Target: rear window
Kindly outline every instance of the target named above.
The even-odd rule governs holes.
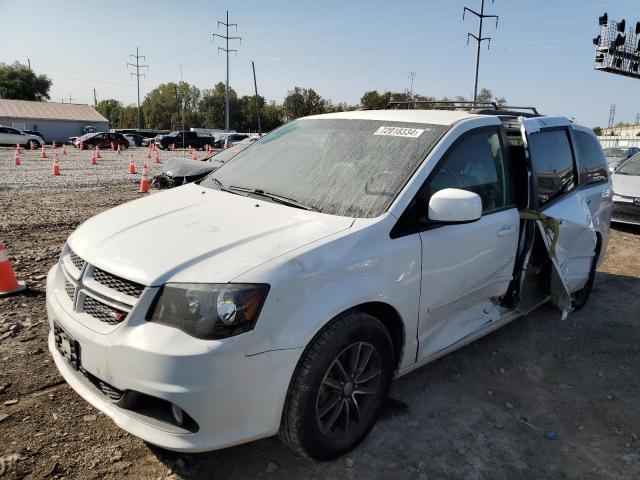
[[[567,131],[563,129],[557,130],[546,130],[530,135],[529,140],[529,145],[531,152],[534,171],[536,179],[538,204],[540,207],[566,192],[572,190],[575,185],[574,163],[572,150]]]
[[[580,165],[580,183],[584,185],[606,181],[608,177],[608,166],[599,142],[595,138],[588,134],[583,132],[574,130]]]

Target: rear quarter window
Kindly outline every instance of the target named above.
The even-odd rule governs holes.
[[[603,153],[600,143],[590,135],[584,132],[574,130],[574,136],[576,140],[577,151],[579,158],[580,170],[579,175],[581,184],[591,184],[606,181],[608,178],[608,165]]]

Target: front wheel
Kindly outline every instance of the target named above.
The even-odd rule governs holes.
[[[292,379],[282,417],[279,435],[282,441],[298,453],[321,461],[335,458],[353,449],[363,440],[373,427],[388,393],[394,367],[393,345],[389,333],[382,323],[373,316],[357,311],[352,311],[334,320],[313,339],[300,360]]]

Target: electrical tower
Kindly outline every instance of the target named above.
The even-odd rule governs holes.
[[[481,0],[481,9],[479,13],[467,7],[464,7],[463,14],[463,21],[467,12],[470,12],[479,18],[479,28],[477,36],[468,32],[467,41],[468,46],[470,37],[474,38],[477,43],[477,51],[475,75],[474,92],[474,102],[477,101],[478,82],[480,59],[481,44],[484,40],[488,41],[488,50],[490,46],[491,37],[482,37],[483,25],[484,18],[496,18],[496,29],[498,25],[499,16],[486,14],[484,12],[485,0]]]
[[[635,119],[634,125],[640,125],[640,113],[637,113]]]
[[[614,104],[612,104],[610,108],[609,118],[608,127],[610,129],[614,127],[615,119],[616,105]]]
[[[413,97],[413,89],[414,79],[416,75],[416,72],[414,71],[410,71],[409,74],[410,84],[409,95],[409,99],[410,101]]]
[[[145,74],[140,72],[140,68],[149,68],[148,65],[141,65],[140,60],[146,61],[146,57],[139,55],[138,47],[136,47],[136,54],[130,54],[130,57],[136,58],[136,63],[127,63],[127,67],[128,66],[136,67],[136,73],[130,73],[130,76],[136,76],[137,80],[137,128],[141,129],[140,97],[140,89],[139,82],[140,76],[145,76]]]
[[[218,47],[218,52],[222,50],[226,53],[226,77],[225,100],[225,130],[229,132],[230,126],[230,114],[229,91],[229,53],[232,52],[237,53],[237,50],[233,49],[229,50],[229,40],[238,40],[241,44],[241,37],[235,36],[229,36],[229,27],[234,27],[237,32],[237,24],[229,24],[229,18],[228,11],[226,11],[226,22],[218,21],[218,28],[222,25],[226,27],[226,35],[222,35],[214,33],[212,38],[219,37],[226,41],[226,48]]]

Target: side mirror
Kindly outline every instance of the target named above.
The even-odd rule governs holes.
[[[482,200],[478,194],[466,190],[451,188],[447,188],[437,192],[431,197],[428,207],[428,217],[430,221],[445,223],[461,223],[472,222],[480,219],[482,214]]]

